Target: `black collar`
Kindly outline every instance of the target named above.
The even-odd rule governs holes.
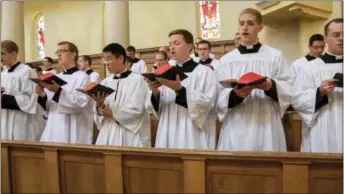
[[[89,75],[93,72],[93,69],[90,69],[86,71],[86,74]]]
[[[49,68],[44,71],[50,71],[54,69],[50,67],[51,68]]]
[[[239,45],[238,49],[241,54],[257,53],[258,53],[258,52],[262,45],[259,41],[258,43],[248,48],[248,47],[241,45]]]
[[[72,74],[78,71],[79,71],[78,67],[74,66],[76,67],[73,67],[69,69],[63,71],[63,74]]]
[[[11,66],[8,70],[8,72],[13,72],[21,63],[19,60],[18,62]]]
[[[304,57],[308,60],[306,61],[311,61],[317,58],[317,57],[312,56],[309,54],[308,54]]]
[[[204,61],[200,60],[199,63],[203,65],[211,64],[211,63],[213,59],[211,58],[209,58]]]
[[[327,53],[324,54],[324,55],[320,57],[325,63],[342,63],[343,61],[342,57],[341,59],[336,59],[336,56],[331,55]]]
[[[114,75],[113,79],[119,79],[126,78],[133,72],[131,70],[127,70],[127,71],[121,73],[120,76],[118,76]]]
[[[191,59],[186,62],[182,64],[177,65],[175,66],[184,72],[191,72],[197,67],[198,63],[196,62],[191,58]]]
[[[131,61],[134,63],[136,63],[140,61],[140,59],[139,58],[135,58]]]

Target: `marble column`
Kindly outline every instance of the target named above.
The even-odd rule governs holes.
[[[24,29],[24,24],[23,5],[23,1],[2,1],[1,4],[1,40],[10,40],[15,41],[19,48],[19,53],[18,58],[20,61],[25,62],[25,50]]]
[[[107,1],[105,2],[104,13],[104,46],[110,43],[116,42],[120,44],[124,47],[127,47],[129,44],[129,5],[128,1]]]
[[[104,8],[104,46],[111,43],[118,43],[122,45],[125,49],[129,44],[129,5],[128,1],[105,1]],[[106,67],[106,76],[110,75]]]

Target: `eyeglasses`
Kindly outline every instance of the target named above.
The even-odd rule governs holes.
[[[68,52],[72,52],[70,50],[62,49],[58,50],[56,50],[55,55],[57,55],[61,53],[62,54]]]

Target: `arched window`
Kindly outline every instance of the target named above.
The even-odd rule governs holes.
[[[44,16],[42,15],[38,15],[36,21],[36,41],[37,51],[37,55],[39,59],[43,59],[45,56],[45,35],[44,20]]]
[[[220,18],[219,5],[219,1],[199,1],[200,17],[200,24],[201,38],[204,39],[214,39],[219,38],[221,37],[220,30]]]

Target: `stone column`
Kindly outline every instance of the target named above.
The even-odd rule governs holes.
[[[19,48],[19,51],[18,60],[25,62],[25,51],[24,30],[24,24],[23,5],[23,1],[2,1],[1,4],[1,40],[10,40],[15,41]]]
[[[105,1],[104,10],[104,46],[105,46],[110,43],[117,43],[121,44],[125,49],[129,44],[129,5],[128,1]],[[106,76],[110,75],[109,74],[109,73],[106,67]]]
[[[129,44],[129,8],[128,1],[105,1],[104,14],[104,46],[110,43],[115,42],[116,42],[122,45],[123,47],[127,47]]]

